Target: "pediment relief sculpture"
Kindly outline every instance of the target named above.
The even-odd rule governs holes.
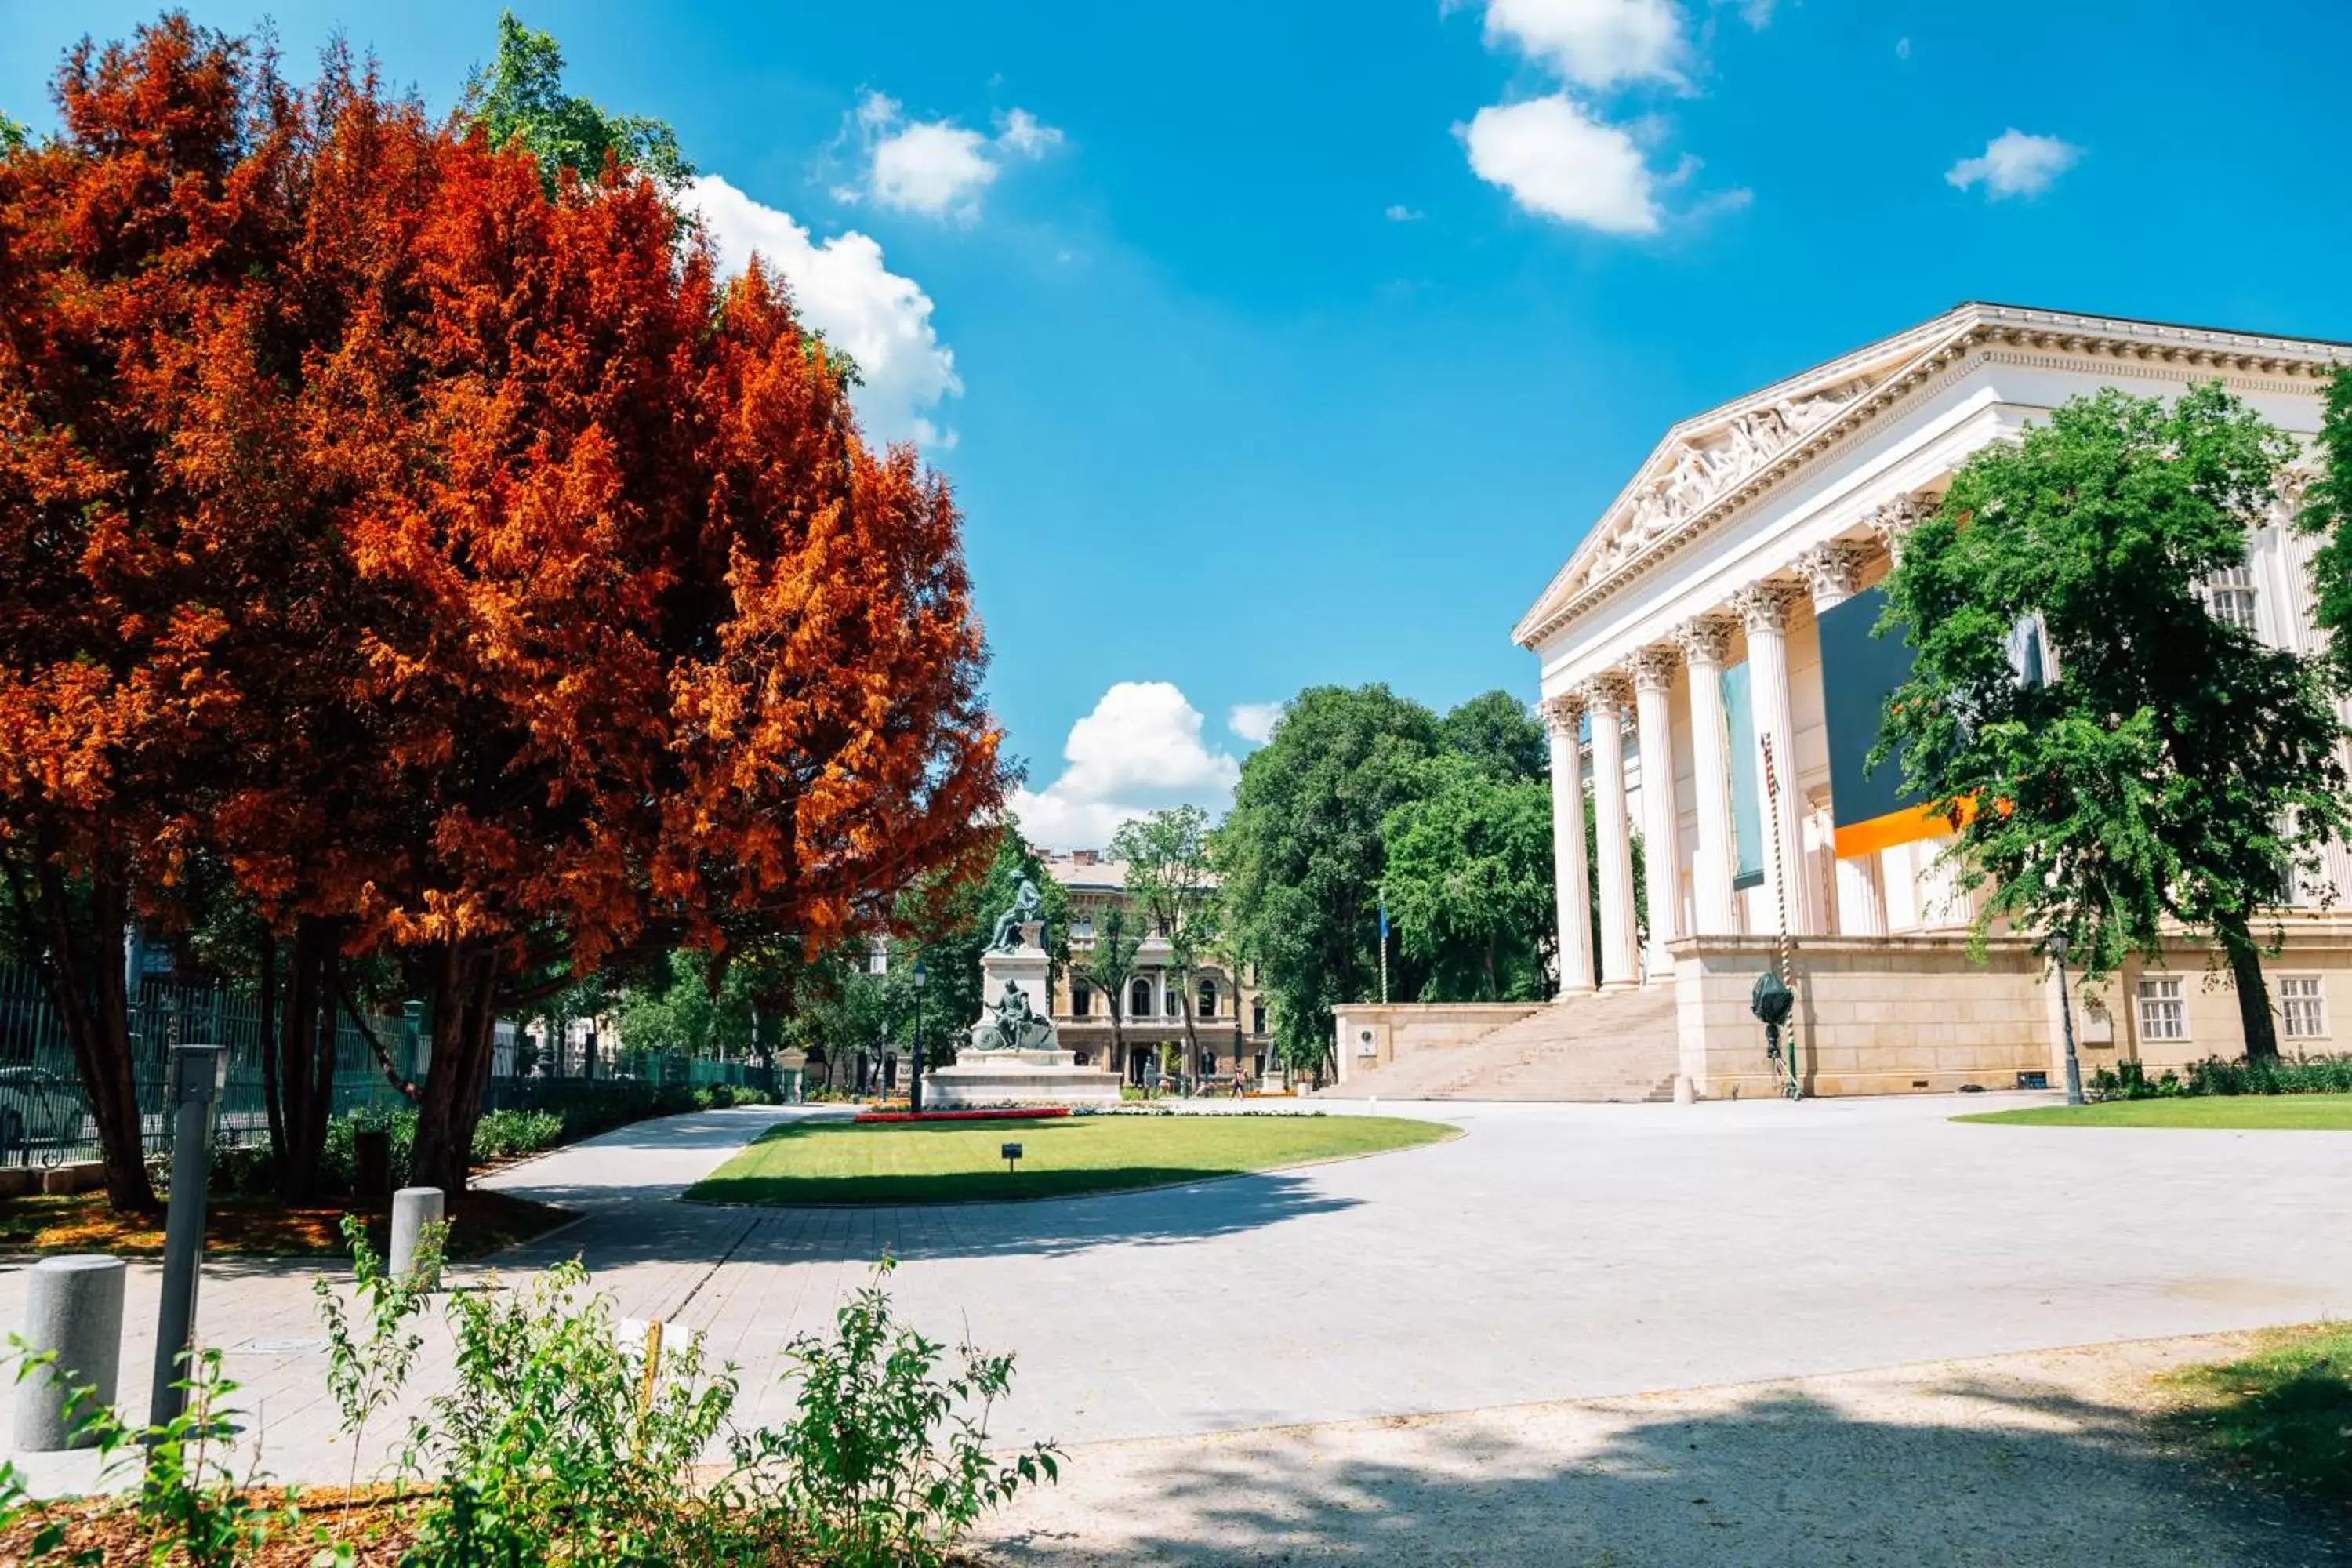
[[[1874,383],[1864,375],[1800,397],[1785,398],[1733,417],[1718,426],[1679,440],[1655,456],[1643,478],[1607,527],[1576,587],[1589,586],[1615,573],[1678,527],[1779,459],[1861,397]]]

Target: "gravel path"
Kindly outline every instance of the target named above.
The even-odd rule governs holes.
[[[1058,1487],[1024,1497],[976,1543],[989,1563],[1031,1565],[1319,1563],[1615,1568],[2029,1565],[2131,1568],[2308,1568],[2352,1563],[2341,1526],[2234,1489],[2151,1440],[2145,1425],[2160,1370],[2238,1354],[2242,1337],[2208,1335],[1673,1393],[1076,1447]]]

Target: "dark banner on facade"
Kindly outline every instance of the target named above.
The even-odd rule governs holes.
[[[1913,650],[1899,634],[1874,637],[1872,632],[1888,604],[1884,591],[1873,587],[1819,615],[1818,621],[1837,856],[1846,858],[1949,832],[1945,819],[1928,809],[1923,797],[1903,792],[1900,760],[1892,757],[1874,770],[1864,764],[1877,741],[1886,699],[1909,678]]]

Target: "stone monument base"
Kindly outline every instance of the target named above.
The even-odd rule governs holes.
[[[925,1074],[923,1089],[925,1110],[985,1109],[1007,1105],[1117,1104],[1120,1100],[1121,1079],[1110,1070],[1076,1065],[1074,1052],[1064,1050],[980,1051],[961,1050],[955,1066],[931,1069]]]

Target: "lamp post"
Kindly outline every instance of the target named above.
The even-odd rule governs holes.
[[[915,993],[916,1005],[912,1065],[909,1090],[909,1114],[920,1114],[922,1110],[922,1077],[924,1058],[922,999],[928,974],[919,956],[912,966],[911,979]]]
[[[2063,932],[2052,934],[2047,944],[2048,952],[2056,967],[2061,996],[2066,1099],[2068,1105],[2084,1104],[2067,982],[2065,962],[2070,947],[2069,940]]]

